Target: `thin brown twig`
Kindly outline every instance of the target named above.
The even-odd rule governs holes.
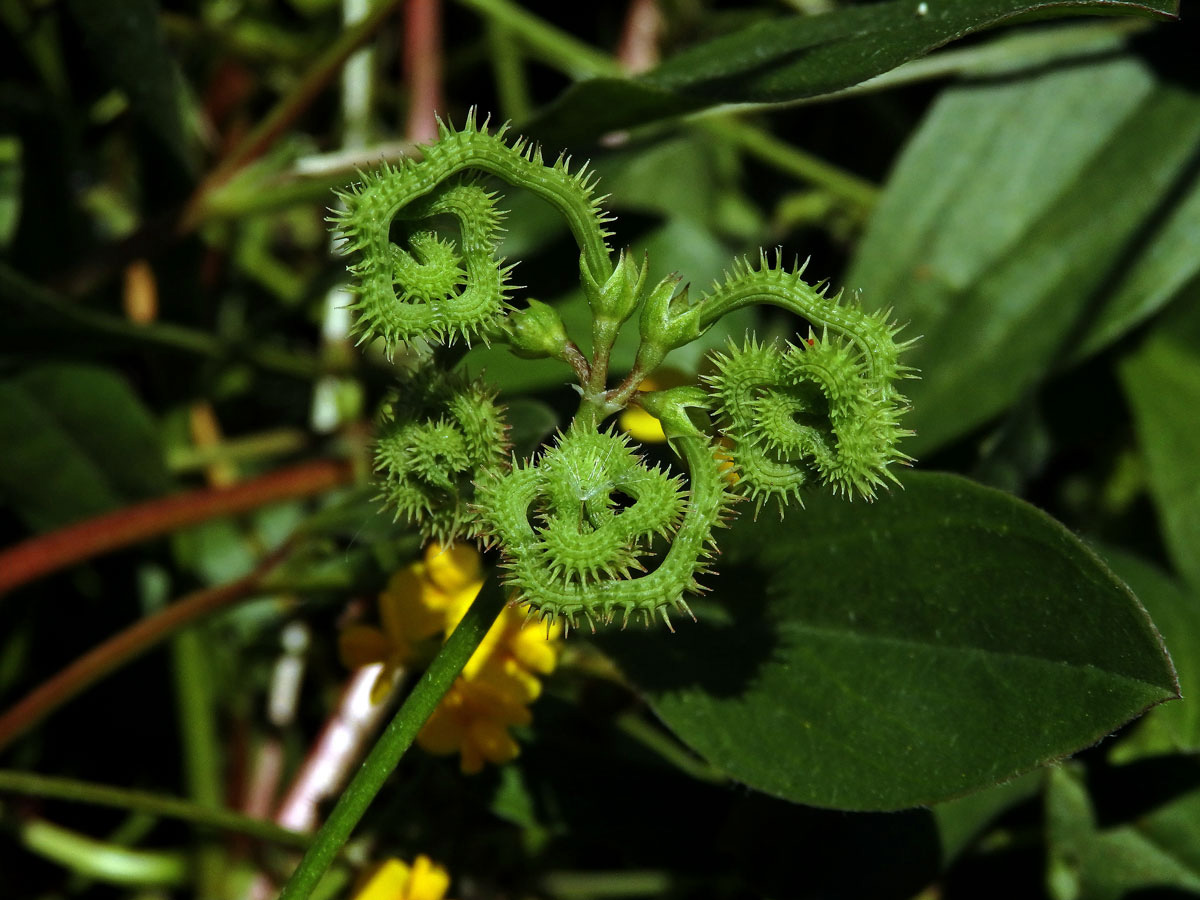
[[[258,593],[265,576],[287,558],[295,545],[289,540],[267,556],[253,572],[229,584],[191,593],[159,612],[138,621],[81,656],[28,694],[0,716],[0,749],[6,747],[68,701],[116,669],[141,655],[183,627]]]
[[[242,513],[278,501],[321,493],[352,480],[352,464],[341,460],[320,460],[291,467],[226,488],[197,490],[153,500],[85,520],[47,534],[31,538],[0,553],[0,595],[35,579],[110,551],[214,518]]]

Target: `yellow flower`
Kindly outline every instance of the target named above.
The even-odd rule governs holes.
[[[525,628],[525,614],[511,606],[504,609],[418,736],[418,743],[429,752],[441,754],[460,753],[463,772],[478,773],[485,762],[504,763],[517,756],[518,746],[507,730],[513,725],[527,725],[532,720],[528,707],[541,693],[540,675],[550,674],[557,662],[559,627],[532,623]],[[372,690],[371,701],[380,703],[390,690],[399,669],[413,662],[435,634],[448,635],[457,625],[482,587],[480,556],[472,547],[462,544],[447,548],[433,543],[422,560],[397,572],[379,598],[381,628],[359,625],[346,628],[338,638],[342,660],[351,667],[383,662],[383,668]]]
[[[482,585],[478,553],[472,547],[461,545],[446,549],[435,543],[430,545],[422,562],[414,563],[394,574],[379,599],[381,628],[363,625],[348,626],[339,636],[339,651],[344,664],[351,668],[382,662],[383,668],[372,690],[371,701],[378,703],[385,698],[399,670],[418,656],[418,645],[441,632],[450,630],[462,617]]]
[[[621,413],[618,420],[620,427],[641,443],[661,443],[667,440],[659,420],[639,406],[627,406]],[[690,383],[692,379],[678,371],[666,368],[656,370],[653,376],[644,379],[638,389],[639,393],[663,390]]]
[[[628,406],[620,414],[619,423],[622,428],[639,442],[646,443],[661,443],[666,441],[665,433],[658,419],[653,416],[641,406]]]
[[[557,661],[559,628],[553,625],[548,634],[538,622],[526,626],[524,613],[510,605],[504,609],[464,668],[462,673],[418,735],[418,744],[428,752],[439,754],[459,753],[462,772],[469,774],[479,773],[485,761],[499,764],[510,761],[518,754],[518,746],[507,730],[510,726],[530,724],[531,716],[528,707],[541,693],[541,683],[536,674],[551,673]]]
[[[443,900],[450,881],[447,871],[423,855],[419,855],[410,866],[397,859],[389,859],[377,868],[365,885],[354,894],[353,900]]]

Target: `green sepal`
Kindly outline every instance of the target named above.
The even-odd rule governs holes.
[[[675,273],[663,279],[650,293],[643,306],[640,321],[641,343],[637,355],[636,366],[639,371],[646,373],[653,371],[670,351],[697,340],[708,327],[701,322],[701,306],[689,304],[687,285],[681,290],[676,290],[681,278]]]
[[[524,359],[552,358],[566,361],[566,350],[571,343],[559,314],[549,305],[530,298],[528,308],[510,313],[505,324],[505,334],[512,354]]]
[[[579,267],[582,285],[594,318],[611,326],[619,326],[629,319],[637,309],[648,273],[648,256],[644,257],[640,267],[621,250],[611,274],[603,284],[593,277],[585,257],[581,255]]]

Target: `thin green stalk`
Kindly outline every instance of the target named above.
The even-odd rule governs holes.
[[[206,332],[164,322],[138,324],[117,316],[86,308],[35,282],[11,267],[0,263],[0,297],[11,303],[19,322],[43,324],[43,328],[66,325],[93,332],[143,347],[151,346],[212,359],[221,359],[235,354],[219,340]],[[261,368],[302,379],[310,379],[321,373],[323,367],[314,358],[273,347],[246,346],[242,350],[244,357]]]
[[[484,637],[502,606],[503,593],[497,579],[488,580],[464,617],[398,711],[337,803],[280,895],[279,900],[307,900],[385,782]]]
[[[187,630],[175,635],[172,646],[184,771],[190,797],[199,807],[218,810],[222,805],[221,765],[211,685],[211,672],[204,649],[202,635],[196,630]],[[222,892],[220,887],[225,867],[223,849],[217,845],[205,843],[197,847],[195,860],[198,896],[219,896]]]
[[[472,9],[516,34],[534,57],[577,78],[601,76],[622,76],[624,72],[616,61],[603,52],[546,22],[517,5],[506,0],[460,0],[461,4]]]
[[[713,784],[725,784],[729,782],[729,777],[717,768],[693,755],[685,748],[664,732],[647,722],[635,713],[628,713],[617,718],[615,723],[621,731],[661,757],[667,762],[694,778]]]
[[[643,897],[662,896],[678,885],[670,872],[658,870],[627,870],[600,872],[548,872],[541,880],[541,886],[545,893],[563,900],[594,900],[598,898]]]
[[[19,840],[28,850],[84,876],[111,883],[134,886],[181,886],[187,882],[188,873],[186,859],[182,854],[172,852],[137,850],[101,841],[41,819],[32,819],[21,823],[18,829]]]
[[[514,33],[507,27],[493,20],[488,22],[487,35],[492,65],[493,76],[500,102],[502,118],[521,122],[528,118],[532,110],[532,104],[521,53],[516,44]]]
[[[158,816],[181,820],[199,826],[221,831],[240,834],[260,840],[293,847],[306,847],[311,840],[309,836],[288,830],[269,822],[245,816],[223,808],[205,808],[187,800],[144,791],[138,791],[70,779],[12,770],[0,770],[0,794],[7,793],[61,800],[148,813]]]
[[[876,201],[880,189],[873,184],[748,124],[723,118],[707,117],[700,122],[705,129],[730,141],[750,155],[780,170],[818,186],[866,210],[870,209]]]

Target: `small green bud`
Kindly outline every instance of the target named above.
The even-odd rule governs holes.
[[[676,288],[681,279],[676,273],[663,279],[650,293],[643,306],[640,320],[641,342],[637,357],[637,369],[646,373],[653,371],[670,351],[698,339],[706,329],[701,326],[700,305],[689,304],[687,285],[676,294]]]
[[[702,410],[697,415],[708,423],[707,411],[711,402],[705,391],[694,386],[682,386],[660,391],[643,393],[639,399],[644,409],[659,420],[668,439],[673,440],[679,437],[700,437],[704,436],[687,412],[689,408]]]
[[[565,352],[570,342],[559,314],[550,306],[534,299],[528,299],[528,308],[510,313],[506,321],[507,338],[515,355],[524,359],[553,358],[565,360]]]
[[[648,272],[648,257],[644,257],[640,268],[622,250],[612,273],[603,285],[593,278],[582,254],[580,258],[581,279],[594,319],[608,321],[619,325],[631,317],[638,305]]]

